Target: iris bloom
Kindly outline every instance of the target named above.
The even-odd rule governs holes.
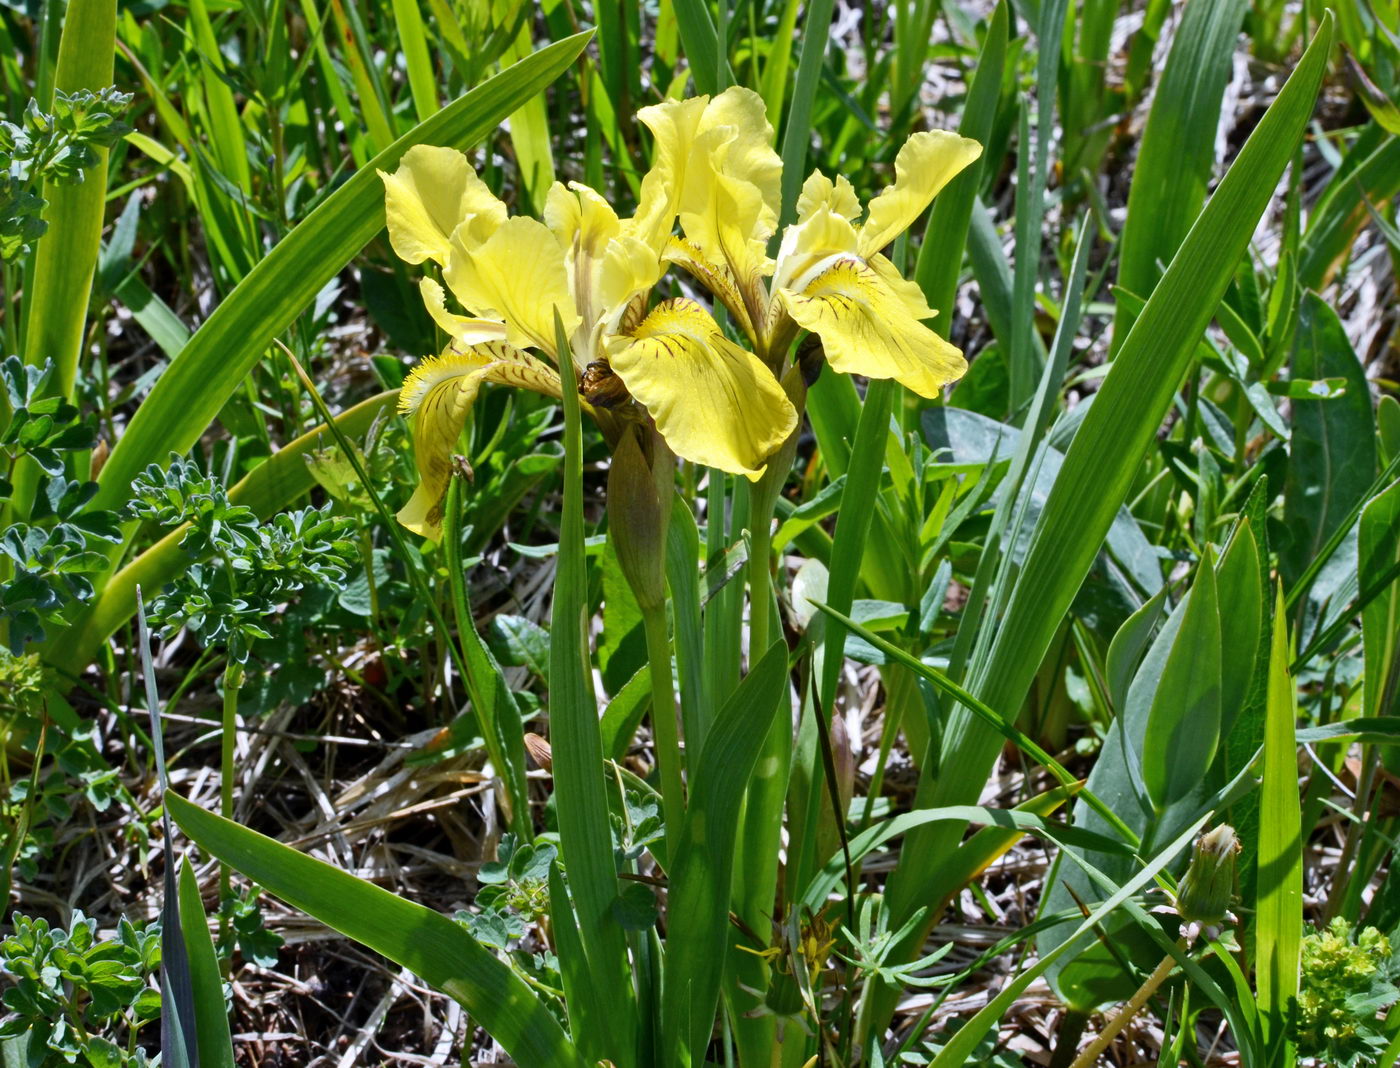
[[[947,131],[915,133],[900,150],[895,161],[895,182],[871,200],[864,213],[849,181],[814,172],[805,182],[797,206],[797,222],[784,230],[775,262],[765,252],[777,225],[781,161],[771,146],[773,135],[760,96],[733,87],[716,97],[664,102],[638,113],[657,141],[655,170],[673,190],[683,235],[666,243],[665,258],[683,267],[723,302],[763,359],[777,371],[800,328],[819,336],[828,363],[838,372],[897,380],[922,397],[935,398],[941,387],[961,377],[968,367],[960,351],[923,324],[933,314],[917,285],[903,278],[881,251],[914,222],[944,185],[981,154],[979,143]]]
[[[662,257],[675,222],[674,189],[664,168],[645,177],[637,215],[622,221],[607,202],[588,186],[555,184],[548,194],[543,220],[511,215],[474,172],[466,156],[452,149],[421,146],[408,150],[395,174],[383,174],[389,235],[396,254],[411,264],[436,263],[447,289],[429,277],[420,283],[425,306],[450,341],[445,351],[418,363],[401,391],[399,409],[410,418],[419,485],[398,519],[417,534],[438,537],[453,450],[482,383],[520,386],[556,398],[575,387],[614,447],[631,426],[653,425],[671,451],[687,460],[758,479],[768,458],[796,427],[797,414],[772,372],[753,354],[728,340],[707,310],[691,299],[671,299],[649,308],[648,293],[666,269]],[[572,363],[561,368],[554,323],[557,309],[569,341]],[[448,291],[467,315],[448,306]]]

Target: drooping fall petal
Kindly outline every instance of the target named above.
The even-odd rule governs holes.
[[[768,458],[796,427],[797,415],[780,384],[757,357],[726,339],[709,313],[693,300],[679,299],[662,303],[652,310],[630,335],[613,337],[608,344],[611,369],[623,380],[633,397],[645,405],[670,448],[684,459],[757,480]]]
[[[426,358],[413,368],[400,391],[398,410],[410,420],[419,483],[408,503],[396,514],[399,521],[417,535],[438,539],[442,519],[441,502],[450,480],[452,454],[483,381],[514,385],[557,398],[562,387],[557,373],[541,361],[504,342],[493,342]]]
[[[539,220],[518,216],[506,220],[488,239],[473,248],[468,246],[461,232],[454,232],[444,279],[463,306],[477,316],[504,321],[507,341],[518,347],[536,347],[557,357],[553,315],[557,306],[568,336],[578,327],[579,318],[570,288],[563,252],[553,234]]]
[[[896,181],[870,201],[867,218],[860,231],[860,254],[868,257],[881,250],[912,224],[947,182],[980,156],[982,148],[978,142],[948,131],[937,130],[913,134],[899,152],[895,160]]]
[[[386,219],[392,247],[400,258],[415,265],[429,258],[442,265],[447,261],[452,233],[465,222],[474,242],[483,240],[507,218],[507,208],[479,179],[464,154],[451,148],[418,145],[408,149],[394,173],[379,172],[386,189]]]
[[[794,322],[820,336],[828,363],[837,372],[898,381],[922,397],[935,398],[941,387],[963,376],[968,367],[960,351],[919,321],[930,312],[915,285],[898,277],[855,258],[843,258],[820,272],[800,290],[780,289],[778,295]]]

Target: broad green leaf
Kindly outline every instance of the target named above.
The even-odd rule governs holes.
[[[1122,624],[1112,640],[1107,655],[1106,665],[1108,693],[1115,713],[1121,713],[1125,707],[1130,684],[1160,620],[1169,587],[1163,586],[1152,598]]]
[[[1347,383],[1344,396],[1329,400],[1294,399],[1288,473],[1284,491],[1284,518],[1290,541],[1280,547],[1281,570],[1291,586],[1314,560],[1342,522],[1369,489],[1376,474],[1375,434],[1368,384],[1360,362],[1335,311],[1320,297],[1310,292],[1303,297],[1292,360],[1292,376],[1296,379],[1342,378]]]
[[[595,981],[615,991],[614,1031],[608,1036],[608,1055],[623,1067],[634,1064],[637,1053],[633,993],[623,933],[612,913],[619,892],[605,787],[602,744],[591,674],[587,625],[588,589],[584,543],[581,411],[576,390],[563,389],[564,434],[563,496],[550,631],[549,706],[556,808],[562,857],[569,881],[581,944]],[[561,365],[570,366],[569,346],[556,308],[555,327]]]
[[[455,921],[201,808],[173,793],[165,794],[165,804],[186,834],[207,853],[220,859],[283,900],[414,973],[430,985],[456,999],[520,1064],[582,1068],[585,1062],[569,1042],[554,1016],[522,979]]]
[[[93,508],[119,507],[132,480],[149,463],[162,461],[172,451],[183,453],[199,438],[277,335],[289,327],[323,287],[384,227],[384,199],[378,170],[392,170],[407,149],[419,143],[470,147],[496,129],[504,118],[554,80],[573,62],[590,38],[585,32],[548,46],[476,88],[392,144],[328,197],[248,274],[199,329],[141,404],[102,470]]]
[[[1222,656],[1215,570],[1209,560],[1203,560],[1187,602],[1185,614],[1160,678],[1148,715],[1141,756],[1144,781],[1149,795],[1159,813],[1197,787],[1212,764],[1219,743],[1221,714]]]
[[[73,395],[92,282],[100,248],[106,201],[108,148],[96,148],[96,161],[79,184],[45,181],[42,194],[48,204],[43,215],[49,226],[36,245],[33,277],[25,296],[25,357],[28,364],[36,366],[51,358],[58,368],[53,388],[66,399]],[[54,88],[66,92],[103,89],[113,84],[115,45],[116,0],[74,0],[68,5],[60,40]]]

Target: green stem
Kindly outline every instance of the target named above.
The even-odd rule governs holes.
[[[771,553],[771,528],[772,510],[763,508],[762,493],[758,484],[751,484],[750,551],[748,562],[748,579],[750,592],[749,664],[757,662],[769,645],[770,609],[772,598]]]
[[[654,741],[660,778],[667,846],[668,864],[673,862],[683,823],[685,806],[681,766],[680,740],[677,722],[671,665],[672,661],[665,603],[642,611],[652,690],[652,718]]]
[[[1177,959],[1169,953],[1133,996],[1104,1028],[1089,1046],[1084,1049],[1072,1064],[1070,1068],[1092,1068],[1098,1061],[1098,1057],[1111,1043],[1118,1034],[1137,1014],[1175,968]],[[1178,948],[1185,950],[1189,945],[1189,940],[1183,937],[1178,942]]]
[[[224,688],[222,714],[220,804],[220,812],[224,819],[232,820],[234,816],[235,751],[237,735],[236,717],[239,693],[243,680],[242,666],[232,661],[226,667],[223,680]],[[227,903],[231,896],[230,868],[220,863],[220,943],[226,943],[229,937],[230,913]]]

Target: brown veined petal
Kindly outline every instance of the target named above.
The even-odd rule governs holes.
[[[758,335],[738,284],[727,264],[716,264],[709,261],[695,244],[682,238],[672,238],[666,249],[664,259],[683,268],[723,304],[746,335],[756,344]]]
[[[980,156],[982,147],[978,142],[949,131],[938,130],[915,133],[901,148],[895,160],[896,181],[871,200],[867,219],[860,230],[860,252],[865,258],[881,250],[912,224],[947,182]]]
[[[799,292],[783,288],[778,294],[792,319],[821,338],[828,362],[835,371],[880,379],[895,379],[922,397],[935,398],[943,386],[962,377],[968,368],[962,353],[923,324],[913,312],[905,294],[892,287],[874,268],[858,260],[843,259],[819,274]],[[919,309],[928,310],[920,298]]]
[[[451,476],[451,457],[483,381],[516,386],[557,398],[562,394],[559,375],[545,363],[504,342],[492,342],[428,357],[412,369],[399,394],[398,409],[409,419],[419,483],[408,503],[396,514],[400,523],[421,536],[438,539],[442,519],[441,503]]]
[[[757,357],[726,339],[707,311],[693,300],[675,299],[656,306],[629,336],[615,336],[608,341],[611,368],[624,382],[632,396],[646,406],[670,449],[686,460],[758,480],[768,459],[794,430],[798,415],[778,381]]]
[[[475,315],[504,321],[507,341],[518,347],[536,347],[557,358],[553,310],[558,307],[566,336],[572,336],[580,321],[569,285],[563,250],[545,225],[532,218],[518,216],[508,219],[482,244],[469,249],[461,233],[454,233],[444,279],[461,304]]]
[[[450,148],[418,145],[407,150],[394,174],[379,171],[386,193],[386,220],[392,246],[399,258],[414,264],[430,259],[445,265],[452,233],[466,221],[474,243],[483,240],[508,217],[505,205],[479,180],[465,154]]]

